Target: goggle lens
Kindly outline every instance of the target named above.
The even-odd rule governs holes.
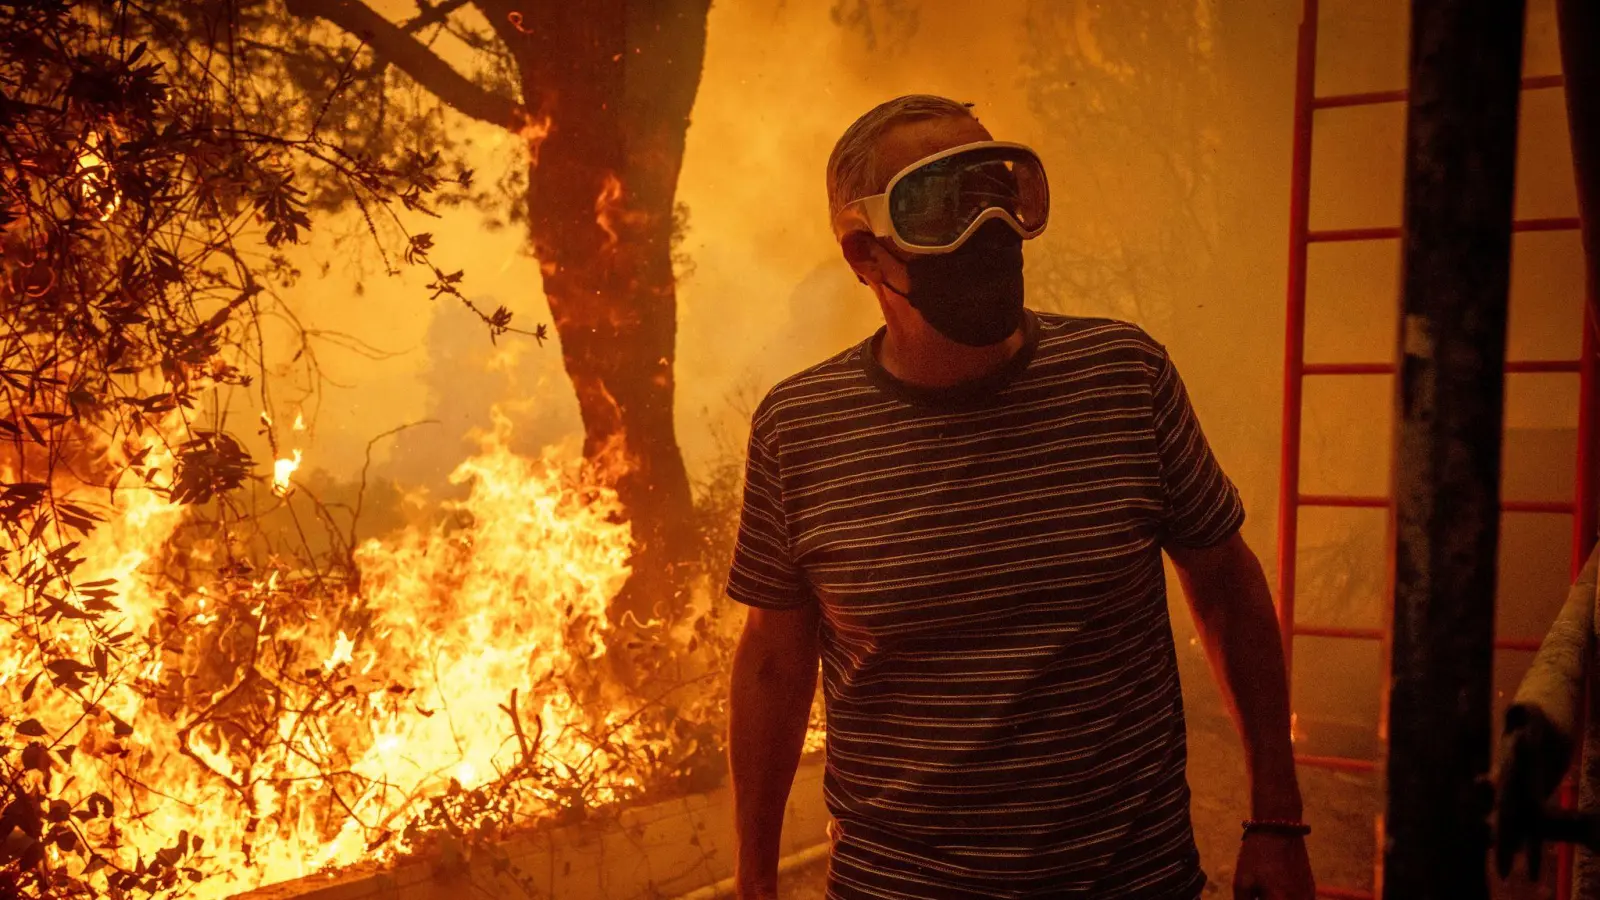
[[[1034,231],[1044,226],[1048,212],[1048,189],[1041,162],[1033,154],[1011,148],[981,148],[933,161],[900,178],[889,193],[888,208],[894,226],[901,239],[916,246],[939,247],[954,243],[981,214],[990,209],[1000,209],[1014,217],[1025,230]]]

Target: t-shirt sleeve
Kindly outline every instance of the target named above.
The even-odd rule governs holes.
[[[1154,430],[1157,442],[1163,492],[1162,544],[1184,548],[1202,548],[1217,545],[1233,535],[1244,522],[1244,509],[1236,487],[1223,471],[1205,437],[1175,365],[1163,349],[1153,393]]]
[[[732,599],[751,606],[779,610],[799,608],[809,602],[810,596],[803,583],[801,574],[793,559],[790,538],[776,456],[771,446],[771,437],[761,425],[759,418],[750,439],[740,524],[726,591]]]

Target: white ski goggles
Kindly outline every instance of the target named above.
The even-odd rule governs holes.
[[[1043,164],[1035,152],[1022,144],[988,141],[961,145],[926,157],[900,171],[889,181],[883,193],[861,198],[846,205],[833,221],[837,239],[861,231],[892,240],[899,249],[912,254],[939,254],[955,250],[985,223],[997,219],[1008,224],[1026,240],[1042,234],[1048,221],[1049,191]]]

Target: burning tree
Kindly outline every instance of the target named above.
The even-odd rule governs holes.
[[[527,227],[584,425],[586,456],[618,462],[615,486],[636,540],[633,580],[613,608],[614,618],[681,612],[688,564],[696,554],[691,491],[673,427],[676,314],[673,260],[674,196],[703,58],[709,0],[656,0],[646,3],[524,3],[489,0],[422,3],[413,17],[396,23],[356,0],[285,0],[289,14],[331,24],[363,45],[358,96],[364,119],[380,131],[378,105],[400,73],[461,115],[507,130],[529,143],[528,163],[514,187],[524,193],[518,213]],[[259,51],[296,72],[325,72],[338,47],[304,42]],[[491,60],[488,71],[475,81],[432,49],[430,37],[444,30]],[[269,3],[258,12],[264,23],[270,20]]]

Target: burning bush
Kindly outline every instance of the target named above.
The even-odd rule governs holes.
[[[614,519],[615,496],[591,466],[554,457],[532,461],[509,454],[500,432],[452,476],[471,491],[439,522],[361,544],[353,573],[323,573],[282,563],[216,565],[229,557],[226,534],[184,535],[184,508],[167,498],[170,458],[146,456],[141,468],[150,485],[121,490],[102,508],[105,521],[78,547],[80,591],[46,643],[30,636],[21,617],[7,620],[0,660],[0,694],[7,709],[26,709],[28,718],[8,724],[24,747],[12,785],[38,785],[44,843],[17,850],[47,856],[58,884],[87,894],[171,886],[176,877],[202,879],[197,895],[216,896],[313,871],[426,847],[433,837],[490,838],[541,820],[567,820],[688,778],[714,748],[721,686],[711,666],[645,698],[624,693],[606,671],[607,605],[627,576],[628,529]],[[657,630],[663,673],[716,625],[704,618],[675,636]],[[10,805],[13,820],[32,810],[26,793]],[[8,608],[26,602],[20,586],[3,595]],[[103,650],[90,638],[99,629],[114,632]]]

